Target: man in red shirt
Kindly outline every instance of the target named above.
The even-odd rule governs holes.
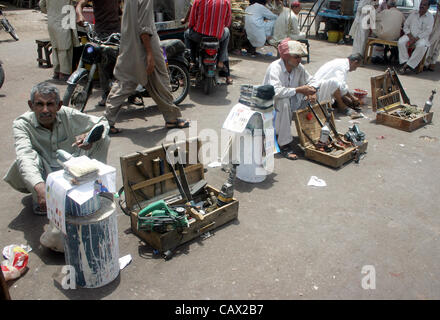
[[[200,43],[203,36],[209,36],[218,38],[220,42],[218,66],[221,70],[224,66],[224,62],[228,61],[228,51],[227,51],[230,34],[228,27],[231,23],[231,7],[230,0],[194,0],[190,12],[188,29],[185,33],[185,38],[187,46],[191,48],[191,53],[194,62],[196,54],[193,46],[190,42]]]

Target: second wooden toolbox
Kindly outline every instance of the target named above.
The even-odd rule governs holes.
[[[120,201],[121,209],[130,216],[132,232],[155,249],[163,253],[166,259],[172,257],[172,251],[180,245],[193,239],[230,221],[238,218],[239,201],[234,198],[222,206],[214,206],[220,191],[206,183],[204,187],[200,188],[204,181],[204,167],[198,156],[201,145],[199,138],[190,140],[164,145],[171,163],[177,162],[178,158],[183,165],[186,179],[192,192],[199,190],[194,196],[194,203],[212,203],[213,205],[200,213],[193,216],[187,216],[188,226],[175,228],[165,232],[147,231],[140,228],[143,224],[139,216],[141,210],[161,200],[168,206],[176,209],[180,206],[184,208],[188,201],[182,197],[172,171],[169,167],[165,153],[161,145],[144,151],[127,155],[120,158],[124,192],[124,201]],[[179,151],[177,156],[173,152],[177,146]],[[177,169],[176,174],[180,178],[181,174]]]

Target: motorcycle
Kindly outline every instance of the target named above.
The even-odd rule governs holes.
[[[63,99],[63,105],[68,106],[70,101],[73,107],[83,112],[92,91],[93,78],[97,68],[97,64],[101,62],[105,65],[110,64],[111,56],[115,56],[115,50],[119,49],[120,34],[116,33],[110,35],[107,39],[101,40],[97,39],[92,26],[86,22],[87,34],[89,41],[84,47],[77,70],[70,76],[67,82],[68,86]],[[182,41],[176,39],[161,41],[164,57],[167,63],[168,70],[170,77],[171,92],[173,96],[173,102],[177,105],[185,99],[188,93],[189,87],[189,75],[188,68],[189,64],[184,55],[185,47]],[[147,90],[139,85],[132,97],[140,97],[141,99],[149,96]],[[84,63],[91,65],[90,72],[84,68]]]
[[[2,65],[3,65],[2,61],[0,59],[0,88],[1,88],[3,84],[5,79],[5,75],[4,70]]]
[[[1,15],[0,23],[5,31],[7,32],[11,35],[14,40],[18,41],[19,39],[14,28],[7,19],[4,15],[2,9],[6,7],[4,5],[0,5],[0,17]]]
[[[105,66],[109,65],[111,62],[111,57],[116,55],[119,48],[120,37],[120,33],[114,33],[105,39],[101,40],[97,37],[92,25],[88,23],[84,23],[84,25],[87,30],[87,37],[89,42],[85,44],[78,65],[77,70],[73,72],[67,81],[68,86],[63,97],[63,105],[68,106],[70,104],[76,109],[83,112],[93,89],[93,80],[99,63]],[[90,70],[85,69],[85,64],[90,65]]]
[[[219,41],[216,37],[203,37],[200,44],[193,46],[197,53],[197,60],[193,61],[195,66],[198,66],[191,71],[191,75],[195,77],[197,84],[202,84],[203,86],[204,93],[208,95],[211,93],[216,85],[216,70],[218,61]]]

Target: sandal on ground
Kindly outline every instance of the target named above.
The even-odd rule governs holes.
[[[410,69],[410,67],[406,66],[403,67],[398,70],[398,72],[400,75],[404,75],[408,73],[409,73]]]
[[[176,129],[174,128],[181,129],[186,128],[190,126],[190,122],[188,120],[180,119],[175,120],[177,121],[167,122],[165,123],[165,127],[168,129]]]
[[[122,132],[122,130],[118,128],[117,128],[114,126],[110,126],[109,133],[110,134],[117,134]]]
[[[98,106],[103,107],[107,106],[106,105],[106,98],[102,98],[98,103]]]
[[[228,85],[232,85],[233,83],[233,79],[230,77],[226,77],[226,84]]]
[[[359,113],[353,110],[348,107],[342,111],[340,111],[341,114],[345,116],[356,117],[360,116]]]
[[[362,110],[363,109],[359,106],[351,106],[352,109],[357,112],[361,112]]]
[[[130,104],[134,104],[135,105],[140,106],[144,105],[143,100],[143,99],[136,95],[131,95],[133,96],[128,97],[128,99],[127,99]]]
[[[298,158],[298,157],[290,147],[285,147],[287,148],[280,148],[280,154],[284,157],[290,160],[297,160]]]

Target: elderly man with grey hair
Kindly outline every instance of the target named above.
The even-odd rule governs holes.
[[[357,53],[351,55],[346,58],[342,58],[331,60],[320,67],[308,84],[317,90],[316,98],[321,102],[327,102],[336,103],[337,108],[341,114],[353,117],[357,117],[358,113],[350,109],[351,108],[357,111],[361,110],[359,106],[360,104],[359,100],[350,93],[347,82],[348,73],[356,70],[361,64],[363,60],[363,56]]]
[[[98,117],[85,114],[74,109],[62,106],[58,89],[45,81],[34,86],[31,91],[30,99],[28,103],[30,110],[14,120],[13,125],[13,134],[15,141],[16,159],[3,179],[16,190],[25,193],[32,193],[33,203],[34,214],[46,215],[45,183],[48,173],[62,169],[56,158],[56,150],[61,149],[75,156],[86,155],[99,161],[106,163],[107,156],[110,139],[108,135],[109,126],[107,120],[103,117]],[[98,124],[102,124],[105,129],[95,143],[88,143],[84,141],[87,133]]]

